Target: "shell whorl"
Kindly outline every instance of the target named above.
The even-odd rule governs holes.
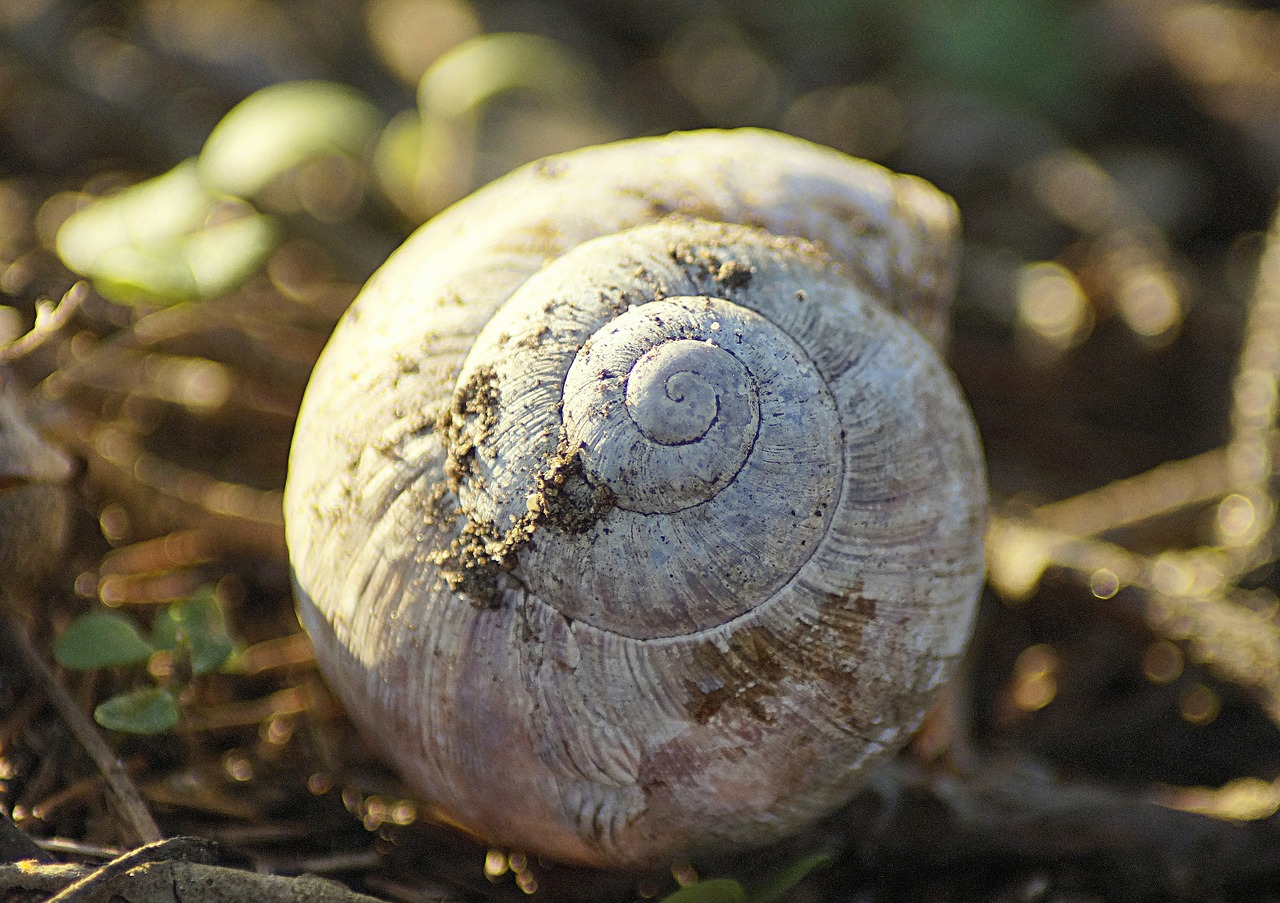
[[[709,501],[741,472],[760,430],[760,390],[746,353],[750,347],[717,345],[721,329],[731,342],[761,327],[748,312],[718,298],[697,296],[658,300],[620,316],[576,358],[564,383],[563,418],[568,444],[578,448],[588,482],[608,492],[618,507],[643,514],[674,513]]]
[[[789,138],[751,132],[672,136],[579,152],[540,163],[499,182],[426,225],[365,289],[326,349],[303,404],[286,493],[286,520],[301,614],[326,673],[354,715],[423,793],[452,818],[492,840],[586,863],[652,862],[708,848],[763,842],[804,825],[850,796],[865,765],[903,743],[963,649],[982,573],[983,470],[976,436],[962,398],[933,348],[903,317],[940,339],[954,219],[947,201],[922,184]]]

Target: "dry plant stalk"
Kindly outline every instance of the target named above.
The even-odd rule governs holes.
[[[1225,446],[1182,461],[1168,462],[1142,474],[1021,514],[1001,510],[993,517],[988,536],[989,580],[1000,595],[1011,602],[1028,598],[1048,568],[1060,568],[1077,576],[1105,599],[1127,585],[1145,592],[1148,623],[1159,635],[1188,644],[1193,655],[1225,679],[1258,692],[1263,709],[1280,725],[1280,638],[1274,597],[1242,586],[1249,573],[1274,561],[1277,499],[1273,480],[1278,392],[1280,388],[1280,210],[1268,232],[1252,297],[1234,385],[1230,440]],[[1214,501],[1216,543],[1143,555],[1100,537],[1112,531]]]

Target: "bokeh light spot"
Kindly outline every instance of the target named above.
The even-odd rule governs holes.
[[[1183,719],[1192,724],[1199,725],[1204,725],[1213,721],[1219,713],[1221,706],[1220,700],[1217,693],[1203,684],[1196,684],[1183,695],[1179,702],[1179,711]]]
[[[1224,544],[1236,546],[1249,543],[1256,533],[1256,527],[1259,522],[1258,513],[1253,502],[1245,495],[1234,493],[1225,497],[1218,505],[1216,521],[1220,538]]]
[[[1120,588],[1120,580],[1114,571],[1109,568],[1099,568],[1090,575],[1090,589],[1093,595],[1097,598],[1105,600],[1113,598],[1118,592]]]
[[[1019,274],[1017,292],[1017,311],[1019,323],[1057,348],[1064,349],[1078,344],[1087,334],[1092,325],[1090,308],[1086,296],[1074,276],[1063,266],[1050,262],[1040,262],[1023,267]]]
[[[1175,680],[1183,673],[1184,657],[1180,647],[1169,640],[1157,640],[1149,645],[1144,653],[1142,663],[1143,673],[1150,682],[1160,684],[1168,684]]]
[[[1037,644],[1024,649],[1014,664],[1011,693],[1014,704],[1023,711],[1031,712],[1044,708],[1056,697],[1058,689],[1056,675],[1059,665],[1059,658],[1055,649],[1049,644]]]

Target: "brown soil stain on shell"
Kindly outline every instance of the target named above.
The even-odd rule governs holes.
[[[748,288],[755,274],[755,267],[748,262],[740,259],[721,257],[714,249],[699,245],[673,244],[669,252],[672,260],[684,267],[696,283],[712,289],[727,293]]]
[[[514,567],[516,554],[543,527],[574,534],[586,531],[616,506],[608,488],[592,486],[585,478],[578,447],[569,447],[563,438],[535,476],[534,487],[527,500],[527,513],[507,526],[473,518],[458,502],[462,486],[483,493],[482,477],[477,473],[476,458],[489,452],[499,422],[500,376],[493,365],[478,366],[459,385],[435,422],[446,452],[442,490],[434,498],[430,519],[456,524],[448,547],[431,553],[430,558],[449,587],[484,607],[498,607],[502,597],[497,578]],[[533,335],[534,342],[545,340],[549,330],[544,326]]]
[[[774,255],[795,260],[819,271],[837,271],[842,269],[823,245],[799,237],[773,234],[762,228],[744,225],[720,224],[719,234],[713,238],[701,237],[697,241],[672,243],[668,250],[669,257],[684,269],[689,278],[705,292],[732,297],[733,293],[750,288],[759,267],[752,261],[758,255]]]
[[[432,551],[427,557],[437,568],[440,576],[451,590],[466,597],[479,607],[496,609],[502,603],[497,584],[498,575],[506,568],[503,562],[491,555],[492,539],[491,532],[467,518],[460,509],[456,493],[443,483],[439,483],[428,499],[428,522],[442,525],[453,524],[453,538],[447,547]]]
[[[564,233],[554,218],[550,218],[530,224],[524,228],[503,236],[501,241],[492,248],[495,254],[503,255],[540,257],[545,261],[552,261],[566,252]]]
[[[473,520],[460,507],[458,492],[464,483],[480,479],[475,472],[475,457],[490,439],[497,425],[500,397],[497,372],[491,365],[477,367],[458,385],[448,406],[441,411],[436,426],[445,447],[444,481],[431,497],[429,519],[437,523],[453,523],[453,537],[448,546],[431,552],[429,558],[451,590],[465,596],[479,606],[493,609],[502,603],[497,583],[498,575],[509,567],[508,539],[492,525]]]
[[[530,542],[540,529],[548,528],[567,533],[581,533],[588,529],[615,507],[614,497],[606,487],[592,487],[585,478],[578,448],[569,446],[563,441],[535,478],[535,488],[527,500],[528,513],[503,530],[491,522],[474,519],[459,505],[457,491],[464,480],[478,479],[468,467],[446,468],[449,485],[441,484],[439,492],[433,496],[431,521],[455,523],[454,536],[448,547],[431,553],[430,559],[450,588],[483,607],[498,607],[503,599],[498,577],[514,568],[519,549]],[[465,450],[464,462],[471,460],[481,440],[475,438]],[[445,415],[445,419],[456,417],[457,403]],[[456,449],[450,446],[448,458],[453,459]]]
[[[477,368],[455,391],[450,406],[442,412],[437,427],[443,437],[447,451],[444,472],[454,490],[472,473],[472,463],[478,449],[487,442],[498,422],[497,406],[499,402],[498,377],[494,367],[486,365]]]
[[[571,447],[563,440],[536,479],[535,489],[527,501],[531,519],[526,525],[528,533],[545,524],[571,534],[578,534],[586,531],[616,506],[614,495],[606,486],[592,486],[586,478],[578,447]]]
[[[764,627],[751,627],[737,632],[729,638],[725,649],[710,641],[700,644],[694,651],[694,661],[720,685],[706,692],[692,681],[687,682],[689,693],[687,707],[690,717],[703,725],[726,705],[731,704],[745,707],[756,719],[769,720],[761,703],[762,698],[775,692],[774,685],[786,674],[786,657],[781,655],[774,639]]]
[[[703,725],[728,705],[741,706],[758,720],[770,720],[762,701],[776,691],[777,684],[789,675],[803,674],[813,681],[836,687],[846,684],[861,645],[864,627],[877,616],[877,602],[857,592],[848,595],[826,594],[813,622],[796,621],[790,628],[777,634],[762,625],[741,630],[727,640],[727,650],[710,641],[697,646],[693,661],[707,678],[699,682],[687,680],[686,710],[693,720]],[[716,684],[711,690],[704,689],[708,682]],[[840,700],[834,698],[831,705],[840,707]]]

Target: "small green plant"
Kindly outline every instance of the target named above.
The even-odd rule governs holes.
[[[301,81],[275,85],[255,93],[231,110],[213,131],[199,156],[184,161],[168,172],[89,203],[68,217],[57,234],[57,251],[67,267],[90,278],[100,293],[117,303],[166,305],[214,298],[238,286],[261,266],[286,235],[277,219],[256,209],[259,194],[273,181],[307,160],[329,154],[359,156],[370,153],[382,120],[373,103],[348,86],[322,81]]]
[[[100,294],[119,304],[163,306],[209,300],[235,289],[258,271],[288,234],[289,222],[269,197],[272,185],[313,161],[334,157],[350,161],[410,219],[420,220],[469,191],[474,178],[478,121],[486,106],[503,94],[525,91],[563,109],[589,108],[600,77],[588,62],[554,40],[528,34],[488,34],[467,41],[442,56],[422,77],[416,109],[403,111],[388,123],[370,98],[348,85],[318,80],[284,82],[256,91],[228,112],[210,134],[200,153],[164,173],[87,203],[68,217],[56,235],[56,249],[65,266],[90,279]]]
[[[830,864],[832,857],[826,854],[813,854],[798,861],[770,877],[760,886],[749,892],[737,880],[725,878],[703,880],[683,887],[664,898],[660,903],[781,903],[792,888],[814,871]]]
[[[212,587],[203,587],[188,598],[172,603],[159,612],[147,636],[134,620],[116,611],[93,610],[72,621],[55,645],[54,656],[60,665],[79,671],[152,664],[160,656],[164,666],[148,668],[157,682],[110,697],[94,709],[95,720],[105,728],[132,734],[155,734],[174,728],[180,717],[178,694],[194,678],[226,667],[236,649]]]

